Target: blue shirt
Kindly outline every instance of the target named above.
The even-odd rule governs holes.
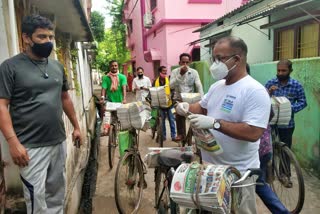
[[[268,89],[272,86],[274,85],[278,87],[278,89],[274,91],[272,95],[276,96],[277,97],[284,96],[290,100],[292,109],[292,117],[290,121],[288,126],[285,128],[293,128],[294,126],[294,113],[296,113],[305,108],[307,105],[306,99],[303,87],[302,86],[298,81],[291,78],[290,77],[286,85],[281,85],[281,84],[277,78],[275,78],[268,81],[265,86]]]

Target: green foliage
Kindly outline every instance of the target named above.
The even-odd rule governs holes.
[[[104,40],[105,21],[105,20],[104,16],[100,13],[96,11],[94,11],[91,14],[90,28],[91,27],[93,33],[96,40],[96,41],[101,42]]]
[[[119,64],[119,69],[121,69],[123,63],[127,62],[130,58],[130,53],[126,46],[126,25],[122,23],[123,13],[123,0],[109,0],[109,8],[108,6],[109,13],[112,17],[112,25],[111,29],[107,29],[105,32],[103,41],[99,42],[98,47],[96,59],[96,66],[100,71],[104,72],[108,71],[108,65],[109,61],[113,60],[117,60]]]

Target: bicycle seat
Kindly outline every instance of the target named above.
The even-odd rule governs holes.
[[[187,163],[191,163],[194,155],[193,152],[188,151],[184,151],[172,150],[168,149],[160,153],[158,157],[158,161],[159,165],[166,167],[172,167],[176,168],[184,162]]]

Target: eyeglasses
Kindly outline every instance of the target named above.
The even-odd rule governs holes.
[[[224,62],[228,61],[228,60],[237,55],[238,54],[235,54],[227,56],[222,56],[218,55],[216,56],[212,56],[210,59],[212,64],[214,61],[215,63]]]

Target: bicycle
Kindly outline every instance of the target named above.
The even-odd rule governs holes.
[[[271,171],[271,175],[268,174],[268,182],[270,183],[273,190],[284,205],[291,213],[299,213],[302,209],[304,203],[305,193],[304,181],[301,167],[294,154],[291,150],[285,143],[281,142],[279,136],[277,127],[276,125],[271,127],[271,132],[273,152],[273,156],[271,168],[269,171]]]
[[[118,146],[118,134],[120,129],[121,131],[121,125],[118,119],[117,115],[116,108],[122,104],[120,103],[115,103],[107,102],[106,105],[106,112],[110,112],[111,115],[110,116],[108,139],[108,162],[110,169],[112,169],[114,165],[114,160],[116,147]],[[105,118],[105,120],[109,120],[107,119]]]
[[[157,160],[158,166],[155,167],[154,175],[155,181],[155,208],[159,214],[171,213],[172,214],[179,213],[179,206],[170,198],[170,194],[171,182],[174,174],[174,170],[182,163],[191,163],[193,158],[193,154],[188,151],[182,151],[169,149],[160,153]]]
[[[128,149],[125,152],[125,153],[118,163],[116,171],[114,188],[116,205],[118,210],[120,214],[131,213],[137,213],[141,202],[142,197],[143,189],[147,187],[144,176],[146,173],[146,169],[142,161],[138,147],[139,147],[139,138],[138,140],[139,133],[133,128],[129,130],[129,141],[131,142]]]

